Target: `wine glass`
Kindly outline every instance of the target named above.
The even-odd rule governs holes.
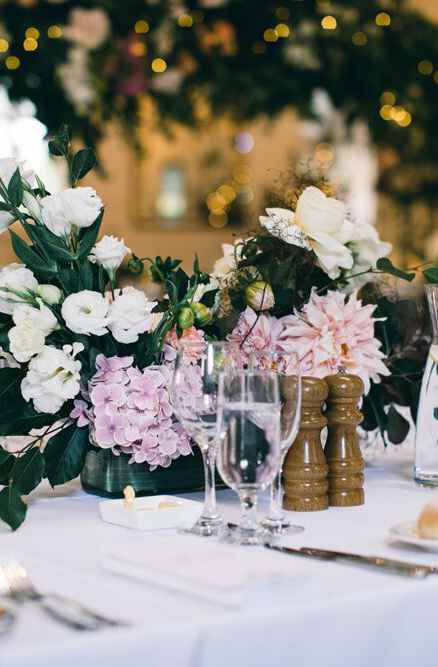
[[[301,414],[301,382],[300,365],[298,355],[292,352],[263,352],[263,358],[253,357],[252,361],[253,367],[259,367],[274,371],[278,374],[281,404],[280,451],[280,466],[270,488],[270,504],[268,516],[260,523],[271,535],[296,534],[305,530],[302,526],[291,524],[286,518],[282,508],[283,495],[282,480],[283,465],[286,456],[298,433]]]
[[[220,444],[218,452],[218,466],[223,480],[239,495],[241,506],[241,517],[237,529],[230,532],[229,540],[241,544],[258,544],[262,542],[264,532],[258,525],[256,509],[258,491],[267,487],[273,480],[278,470],[280,459],[280,420],[281,408],[278,376],[272,372],[230,371],[221,374],[219,382],[219,415],[218,426],[220,438]]]
[[[202,536],[210,536],[219,534],[223,526],[223,518],[217,510],[215,488],[215,469],[217,442],[217,407],[219,374],[236,361],[235,348],[231,349],[228,343],[214,342],[190,342],[180,341],[176,360],[171,388],[171,394],[174,411],[185,430],[200,448],[203,460],[205,479],[205,492],[204,505],[201,516],[189,532]]]

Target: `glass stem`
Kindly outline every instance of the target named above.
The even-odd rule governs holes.
[[[245,489],[239,491],[239,495],[241,504],[241,513],[239,526],[242,531],[248,532],[257,531],[258,526],[257,515],[257,495],[256,491]]]
[[[283,466],[285,455],[281,456],[280,468],[271,485],[270,492],[270,504],[269,519],[276,521],[281,521],[283,517],[283,513],[282,502],[283,498],[282,475]]]
[[[212,445],[209,448],[201,448],[204,466],[205,486],[204,506],[202,513],[202,518],[211,519],[216,518],[218,515],[216,503],[215,480],[216,447]]]

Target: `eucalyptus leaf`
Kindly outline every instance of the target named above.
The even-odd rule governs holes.
[[[407,272],[394,266],[389,258],[385,257],[379,259],[376,264],[376,267],[378,270],[410,282],[415,278],[415,273],[411,272]]]
[[[17,488],[12,485],[9,485],[0,491],[0,518],[10,526],[14,531],[21,525],[25,518],[27,510],[27,506],[23,501],[20,493]]]
[[[438,267],[431,267],[422,272],[425,278],[428,283],[437,284],[438,284]]]

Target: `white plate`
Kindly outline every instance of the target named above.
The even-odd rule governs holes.
[[[395,538],[399,541],[426,549],[438,552],[438,539],[427,539],[418,536],[415,520],[398,524],[392,527],[389,532],[391,537]]]
[[[139,530],[154,530],[176,528],[189,528],[196,522],[202,511],[202,503],[174,496],[136,497],[133,509],[126,509],[123,500],[107,500],[98,502],[101,518],[106,522]],[[168,504],[168,507],[159,507],[163,503]]]

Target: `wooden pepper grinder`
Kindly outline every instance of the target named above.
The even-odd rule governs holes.
[[[328,488],[327,474],[328,470],[321,442],[321,432],[328,422],[322,413],[322,407],[328,394],[328,389],[324,380],[308,377],[302,377],[302,408],[300,429],[295,441],[287,454],[283,469],[285,493],[283,503],[285,509],[299,511],[317,511],[327,509],[329,504],[327,492]]]
[[[360,505],[364,504],[364,492],[363,488],[364,480],[364,462],[359,445],[357,426],[361,423],[363,416],[358,407],[359,400],[365,390],[362,380],[357,376],[340,373],[326,378],[329,391],[326,415],[328,422],[328,438],[325,450],[325,454],[329,468],[329,499],[330,505],[343,507]]]

